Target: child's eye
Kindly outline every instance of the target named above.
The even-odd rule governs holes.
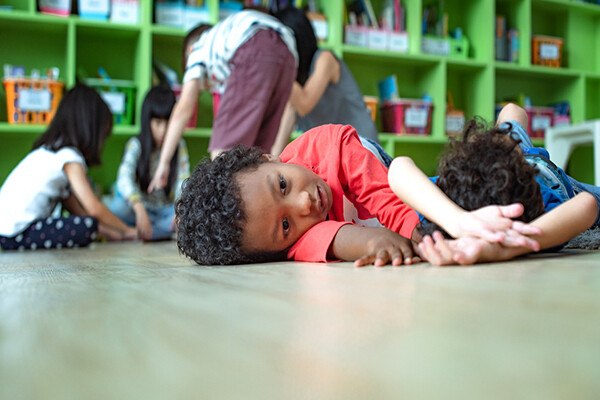
[[[279,177],[279,181],[280,189],[282,190],[282,194],[283,193],[287,186],[287,184],[284,178],[283,177]]]
[[[289,232],[290,225],[288,220],[286,219],[284,219],[282,223],[283,230],[284,234],[287,234],[288,230]]]

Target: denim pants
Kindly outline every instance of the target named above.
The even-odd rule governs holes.
[[[560,168],[556,167],[559,170],[554,173],[565,177],[572,187],[572,191],[565,189],[561,190],[560,195],[569,199],[582,192],[587,192],[593,195],[597,202],[598,210],[598,214],[593,226],[594,227],[600,226],[600,187],[580,182],[567,175]],[[511,136],[521,142],[519,144],[525,155],[528,154],[532,149],[536,149],[531,141],[524,128],[516,121],[509,121],[512,125]],[[541,153],[547,155],[548,159],[550,155],[544,149],[540,149]],[[543,169],[541,165],[539,169]]]
[[[169,205],[155,209],[146,208],[153,230],[152,240],[161,240],[170,238],[174,230],[171,230],[171,225],[174,215],[174,205]],[[109,210],[129,226],[136,226],[136,217],[132,207],[127,200],[117,194],[112,199],[109,205]]]

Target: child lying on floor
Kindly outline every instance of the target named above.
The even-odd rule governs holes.
[[[178,231],[178,246],[181,252],[201,265],[233,264],[291,259],[298,261],[324,262],[338,260],[356,261],[355,265],[410,264],[414,255],[411,240],[418,242],[421,238],[418,230],[419,216],[390,191],[387,179],[387,167],[362,145],[356,132],[351,126],[327,125],[309,130],[287,146],[279,158],[264,154],[259,149],[238,147],[219,156],[214,161],[206,160],[200,163],[186,182],[176,208]],[[522,235],[539,233],[538,229],[510,219],[521,215],[522,205],[511,205],[502,207],[491,206],[472,212],[457,209],[452,220],[444,227],[456,236],[473,235],[493,242],[502,241],[505,246],[518,246],[538,250],[538,243]],[[450,202],[446,197],[440,201]]]
[[[600,188],[578,182],[568,176],[548,159],[548,154],[544,149],[534,148],[523,127],[527,125],[527,113],[521,108],[511,104],[503,109],[499,115],[496,129],[485,130],[485,126],[476,120],[468,121],[462,141],[453,143],[449,151],[440,161],[436,186],[406,156],[394,159],[389,172],[389,180],[392,190],[409,205],[421,213],[429,220],[444,226],[444,220],[455,213],[454,208],[444,209],[439,198],[447,196],[462,209],[471,210],[490,204],[509,204],[517,202],[523,204],[524,212],[519,219],[541,228],[543,234],[531,236],[545,249],[561,245],[593,225],[599,225]],[[420,246],[423,256],[433,263],[439,265],[459,263],[466,264],[483,261],[496,261],[505,260],[532,251],[528,248],[508,247],[475,238],[464,237],[457,240],[447,240],[452,234],[444,236],[438,231],[433,234],[433,239],[426,235]],[[430,222],[424,226],[423,233],[431,233],[440,228]]]

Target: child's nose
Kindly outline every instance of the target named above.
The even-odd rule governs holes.
[[[307,216],[311,214],[312,210],[312,203],[313,203],[312,199],[310,195],[307,191],[304,191],[299,194],[297,205],[299,215],[301,216]]]

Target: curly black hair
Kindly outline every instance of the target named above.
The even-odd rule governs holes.
[[[184,181],[181,195],[176,204],[176,221],[178,230],[177,243],[180,252],[201,265],[225,265],[272,261],[285,259],[285,253],[248,253],[241,250],[243,231],[246,221],[243,200],[240,193],[240,188],[235,178],[239,173],[252,171],[267,160],[263,155],[263,151],[255,147],[237,146],[231,150],[224,152],[213,160],[205,159],[196,166],[191,176]]]
[[[511,136],[512,125],[509,123],[503,128],[496,127],[488,129],[486,122],[478,117],[467,122],[461,141],[452,139],[447,152],[438,163],[438,179],[436,183],[445,194],[463,209],[470,211],[492,204],[503,205],[520,202],[524,207],[524,213],[518,220],[529,222],[544,213],[544,206],[539,184],[535,179],[537,169],[528,163],[521,152],[516,150],[520,142]],[[435,230],[440,230],[446,237],[450,236],[436,225],[430,222],[423,224],[422,233],[430,234]]]

